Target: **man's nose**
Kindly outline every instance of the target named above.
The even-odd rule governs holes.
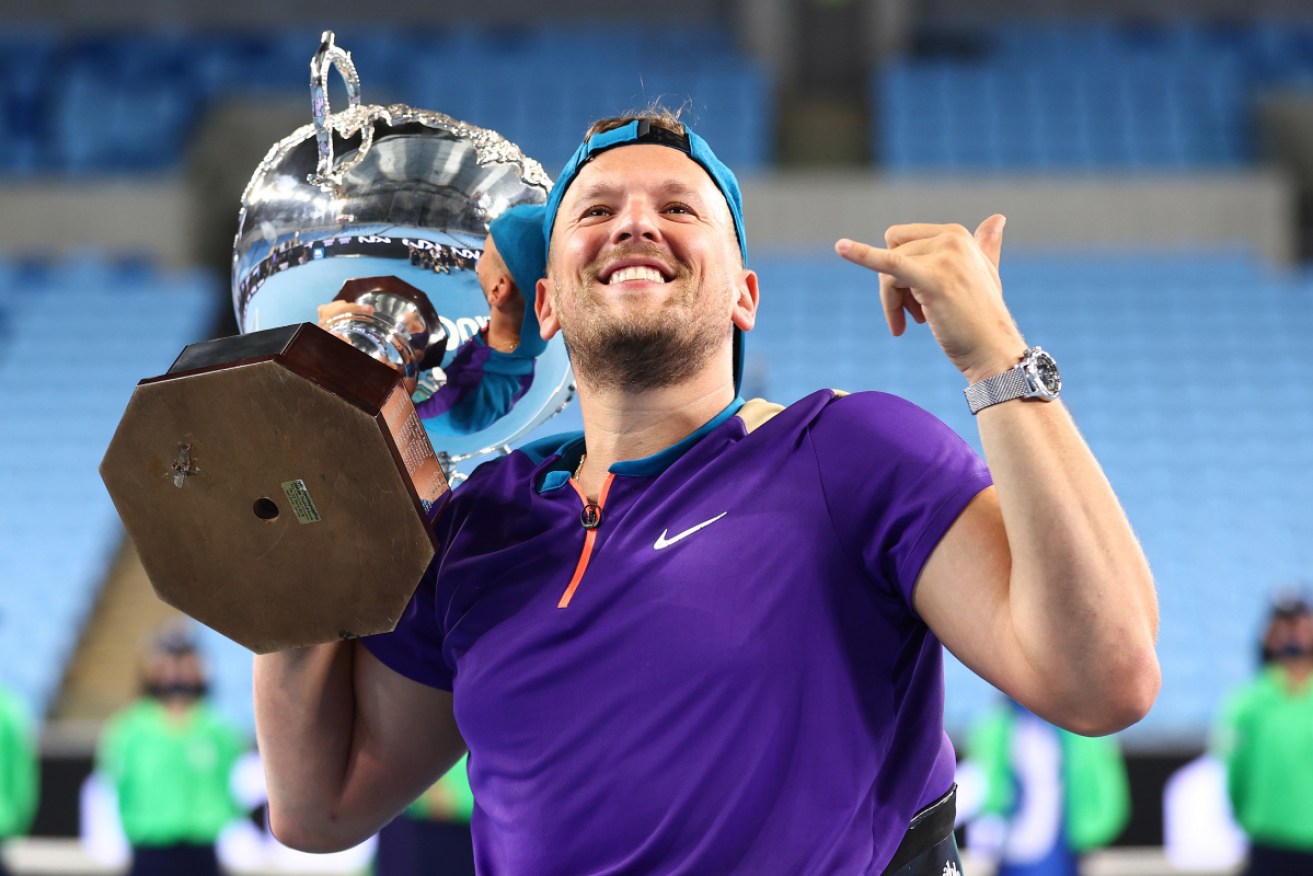
[[[652,242],[659,242],[662,236],[658,222],[658,214],[654,207],[642,199],[635,198],[627,201],[620,209],[612,234],[612,243],[621,243],[637,240]]]

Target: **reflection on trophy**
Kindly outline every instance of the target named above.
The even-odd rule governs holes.
[[[412,393],[416,390],[421,371],[429,371],[436,386],[446,382],[439,366],[449,338],[435,309],[424,293],[392,276],[349,279],[332,301],[355,305],[325,319],[325,306],[319,309],[320,323],[325,329],[365,353],[392,366],[404,376]]]
[[[438,113],[399,105],[362,105],[355,68],[329,32],[310,64],[313,122],[271,147],[244,192],[234,248],[233,299],[241,335],[194,344],[184,349],[167,373],[140,381],[101,465],[102,476],[160,598],[253,650],[262,652],[392,630],[434,552],[428,522],[478,458],[506,449],[566,405],[574,388],[563,343],[539,338],[531,302],[513,322],[496,321],[476,270],[491,222],[528,215],[546,200],[550,182],[539,165],[499,135]],[[348,107],[330,113],[326,84],[335,68],[347,85]],[[509,323],[521,333],[498,349]]]

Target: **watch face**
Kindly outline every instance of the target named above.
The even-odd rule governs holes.
[[[1051,355],[1041,350],[1036,350],[1033,361],[1036,375],[1041,386],[1051,396],[1056,396],[1061,389],[1062,383],[1056,362]]]

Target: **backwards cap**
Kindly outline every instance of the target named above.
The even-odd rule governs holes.
[[[549,245],[556,216],[565,193],[585,165],[598,154],[621,146],[639,144],[661,145],[676,149],[687,155],[709,175],[724,197],[732,217],[743,263],[747,263],[746,237],[742,214],[742,196],[737,180],[731,169],[718,159],[706,141],[686,126],[682,135],[653,124],[647,119],[636,119],[614,129],[597,133],[585,139],[558,175],[549,197],[542,225],[544,245]],[[744,348],[743,333],[734,326],[733,370],[735,391],[739,391],[743,370]]]
[[[538,280],[545,275],[546,255],[546,241],[542,231],[547,208],[540,204],[522,204],[507,209],[490,223],[489,230],[497,250],[526,304],[516,355],[537,356],[546,348],[546,342],[541,338],[535,306],[536,286]]]

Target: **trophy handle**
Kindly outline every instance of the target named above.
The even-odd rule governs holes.
[[[322,188],[340,184],[344,175],[364,159],[372,145],[374,130],[366,118],[360,125],[362,143],[353,157],[335,168],[332,141],[332,128],[336,120],[330,110],[328,94],[328,79],[330,68],[336,68],[347,88],[348,108],[338,115],[353,118],[359,115],[360,97],[360,80],[349,53],[336,45],[333,31],[323,31],[321,44],[310,64],[310,85],[312,101],[312,113],[318,148],[317,172],[308,176],[309,182]]]

